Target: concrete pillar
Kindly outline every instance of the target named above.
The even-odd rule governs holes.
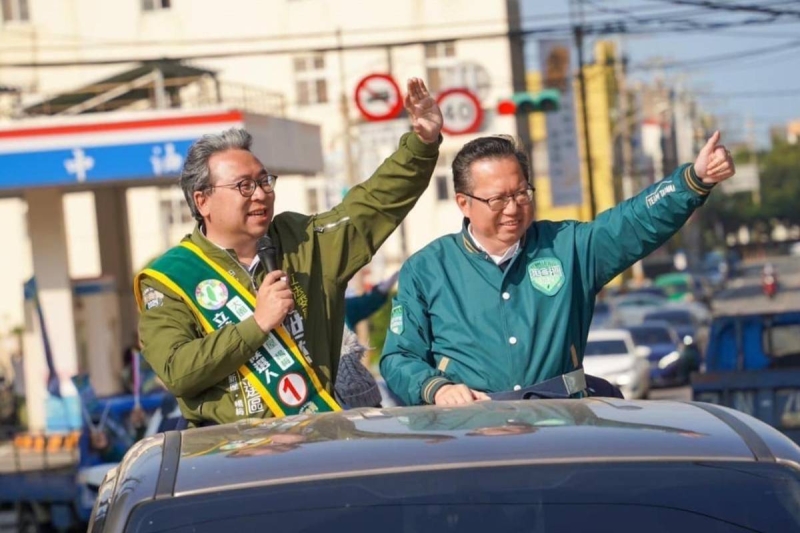
[[[56,189],[29,189],[24,194],[28,205],[27,220],[31,246],[33,269],[38,288],[38,295],[53,355],[55,369],[60,379],[62,396],[74,396],[74,388],[69,379],[78,372],[78,362],[73,311],[72,291],[69,276],[67,244],[63,212],[62,193]],[[45,360],[42,336],[36,314],[27,312],[26,318],[25,359],[26,381],[26,393],[28,401],[29,427],[34,431],[45,430],[48,421],[46,407],[48,397],[46,389],[48,370]]]
[[[131,254],[131,241],[128,223],[128,213],[126,195],[126,189],[122,187],[108,187],[94,191],[102,276],[112,276],[116,282],[116,291],[119,303],[120,339],[122,343],[115,355],[121,358],[122,350],[132,342],[138,326],[138,313],[132,289],[133,281]]]

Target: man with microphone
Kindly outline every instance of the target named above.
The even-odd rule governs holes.
[[[426,189],[438,158],[442,114],[421,79],[411,78],[405,103],[414,131],[401,137],[399,149],[366,181],[352,188],[343,200],[330,211],[312,216],[289,212],[274,216],[277,178],[250,152],[251,138],[245,130],[229,130],[221,134],[204,136],[190,148],[181,175],[181,187],[198,225],[194,232],[151,264],[136,277],[134,289],[142,312],[139,327],[145,358],[177,400],[190,426],[340,409],[333,392],[343,333],[344,295],[349,278],[370,261],[375,252],[401,222]]]

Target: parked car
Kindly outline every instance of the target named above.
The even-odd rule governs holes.
[[[594,312],[592,317],[591,328],[602,328],[608,326],[611,322],[613,317],[611,305],[604,301],[597,301],[595,304]]]
[[[631,333],[625,329],[600,329],[590,331],[584,355],[583,364],[586,373],[603,378],[620,388],[625,398],[646,398],[649,390],[649,365],[644,351],[637,352]]]
[[[687,347],[680,341],[679,337],[669,323],[662,321],[647,321],[642,324],[628,328],[631,333],[636,348],[646,350],[650,369],[650,386],[653,388],[685,385],[689,383],[691,373],[699,369],[699,356],[691,346]]]
[[[320,529],[351,532],[508,532],[527,531],[559,533],[588,529],[598,533],[638,533],[642,531],[731,532],[764,531],[797,531],[800,526],[800,448],[773,429],[731,409],[699,403],[649,402],[589,398],[581,400],[544,400],[509,402],[482,402],[460,407],[411,407],[367,409],[238,423],[160,434],[140,442],[105,479],[93,512],[89,533],[261,531],[304,532]]]
[[[644,317],[644,321],[661,321],[666,322],[674,329],[682,343],[688,347],[693,346],[697,353],[697,357],[700,357],[705,341],[705,335],[701,335],[702,326],[698,321],[694,313],[688,309],[684,308],[670,307],[666,307],[661,309],[649,312]]]
[[[610,304],[612,308],[612,319],[611,324],[618,327],[624,327],[641,323],[645,315],[649,312],[657,310],[666,305],[668,301],[665,297],[645,292],[635,292],[633,293],[620,295],[610,300]]]

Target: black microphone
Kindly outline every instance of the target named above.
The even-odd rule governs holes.
[[[258,241],[257,254],[261,263],[263,263],[267,273],[278,270],[277,261],[277,250],[268,234],[264,234]]]

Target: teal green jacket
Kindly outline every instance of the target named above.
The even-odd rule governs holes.
[[[401,269],[398,294],[394,300],[389,329],[379,367],[390,389],[408,404],[432,403],[439,388],[447,383],[462,383],[478,391],[497,392],[529,386],[580,368],[598,291],[613,278],[663,244],[682,227],[694,210],[703,204],[710,189],[697,178],[691,165],[684,165],[668,177],[621,204],[600,214],[593,223],[534,221],[523,237],[519,248],[505,272],[472,242],[465,222],[461,232],[439,238],[412,256]]]

